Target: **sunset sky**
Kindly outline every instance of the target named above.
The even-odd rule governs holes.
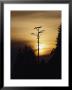
[[[53,48],[56,48],[56,39],[58,35],[58,28],[61,23],[61,12],[59,11],[11,11],[11,40],[14,41],[24,41],[25,43],[26,44],[32,47],[32,48],[35,52],[37,55],[37,38],[34,36],[30,34],[33,33],[37,33],[37,31],[33,28],[37,26],[41,26],[43,27],[39,30],[45,30],[44,32],[39,35],[41,35],[40,38],[40,47],[39,45],[40,51],[40,55],[48,54]]]

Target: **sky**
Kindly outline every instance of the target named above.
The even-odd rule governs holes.
[[[61,12],[59,11],[11,11],[11,40],[14,41],[24,41],[25,43],[26,44],[32,47],[32,48],[35,52],[36,56],[37,54],[37,50],[38,46],[36,45],[38,45],[37,41],[37,37],[32,35],[31,33],[33,33],[37,34],[37,30],[33,29],[36,27],[39,26],[43,27],[39,29],[41,30],[45,30],[44,32],[40,34],[40,41],[39,43],[40,55],[42,55],[50,53],[53,48],[56,48],[56,43],[58,42],[56,42],[58,35],[58,27],[60,26],[61,22]]]

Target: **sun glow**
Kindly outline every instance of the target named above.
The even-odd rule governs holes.
[[[42,56],[40,55],[44,55],[48,52],[47,51],[46,45],[42,44],[40,44],[39,47],[39,55]],[[38,54],[38,46],[36,46],[36,48],[35,53],[37,57]]]
[[[39,31],[40,35],[39,33],[40,37],[39,38],[39,56],[47,55],[51,53],[49,52],[51,52],[53,48],[56,48],[56,42],[58,34],[58,28],[61,22],[61,11],[12,11],[11,14],[11,40],[15,42],[19,42],[20,45],[22,41],[23,43],[23,44],[28,46],[32,48],[36,56],[38,55],[38,44],[36,36],[37,36],[37,32],[34,28],[38,26],[40,26],[43,28],[40,28],[40,33]],[[42,31],[45,30],[42,34],[41,30]]]

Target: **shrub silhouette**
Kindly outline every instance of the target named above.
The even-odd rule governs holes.
[[[25,70],[26,69],[28,64],[35,64],[36,62],[36,57],[34,53],[34,52],[30,46],[28,46],[21,42],[12,42],[11,47],[11,74],[13,78],[17,78],[15,77],[19,76],[20,72],[22,75],[24,73],[23,68]],[[22,72],[21,73],[21,71],[22,71]]]

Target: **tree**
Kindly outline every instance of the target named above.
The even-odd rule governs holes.
[[[52,53],[51,54],[51,56],[52,56],[48,63],[49,68],[51,68],[53,70],[50,72],[52,76],[52,73],[54,77],[55,76],[57,78],[61,78],[61,24],[58,29],[58,35],[57,42],[56,46],[57,46],[55,50],[54,49]]]

